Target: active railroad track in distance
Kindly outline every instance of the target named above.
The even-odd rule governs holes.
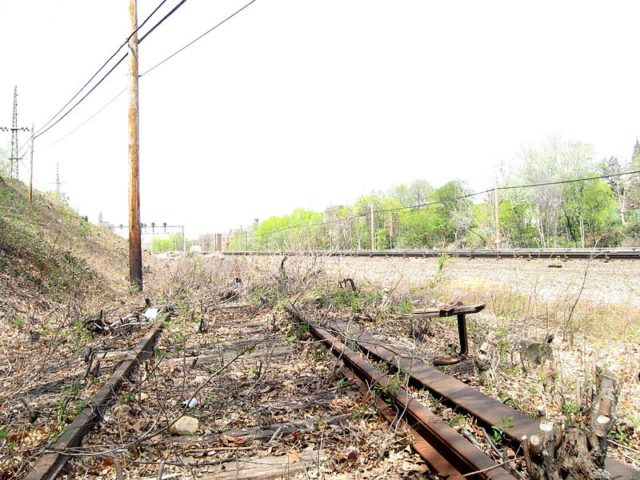
[[[412,258],[429,258],[440,257],[444,255],[465,258],[492,258],[539,259],[555,259],[559,260],[580,259],[614,260],[633,260],[640,259],[640,248],[608,248],[576,249],[549,248],[545,249],[433,249],[391,250],[312,250],[306,251],[302,250],[280,251],[223,251],[222,254],[232,256],[268,256],[275,255],[298,256],[334,256],[357,257],[389,257]]]

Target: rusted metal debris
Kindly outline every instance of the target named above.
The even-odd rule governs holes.
[[[55,478],[64,466],[69,458],[64,452],[71,448],[78,446],[86,434],[101,418],[101,412],[111,399],[115,397],[126,377],[141,363],[148,358],[163,327],[162,321],[158,321],[138,344],[135,350],[135,357],[122,362],[110,378],[94,396],[89,405],[85,407],[54,444],[47,449],[45,454],[38,460],[31,471],[24,479],[29,480],[50,480]]]
[[[174,311],[174,306],[164,306],[156,307],[146,307],[137,312],[131,313],[123,317],[111,320],[106,317],[104,311],[100,310],[97,314],[90,316],[84,320],[84,327],[89,331],[95,334],[112,334],[117,333],[122,334],[130,332],[136,327],[142,325],[155,321],[156,317],[161,314]]]
[[[438,310],[438,317],[446,317],[456,315],[458,324],[458,330],[460,346],[460,351],[453,355],[439,357],[433,360],[433,365],[450,365],[458,363],[466,359],[468,355],[468,339],[466,323],[466,315],[479,312],[483,310],[486,305],[480,304],[464,306],[461,302],[457,302],[443,305]],[[434,310],[433,317],[436,316]]]
[[[390,376],[384,374],[369,362],[361,357],[336,337],[323,328],[308,322],[300,313],[292,307],[286,307],[287,311],[301,320],[309,324],[310,332],[328,346],[333,354],[343,361],[363,381],[373,388],[377,386],[396,404],[400,412],[403,412],[405,421],[450,464],[467,478],[474,479],[492,479],[499,480],[513,479],[514,477],[479,449],[473,445],[440,418],[411,396],[404,388],[397,385]],[[434,464],[430,466],[437,468]]]
[[[337,320],[330,323],[338,336],[348,342],[355,342],[363,352],[385,362],[396,368],[403,368],[408,374],[413,385],[427,389],[442,401],[468,413],[487,425],[500,428],[504,434],[517,444],[521,443],[524,439],[540,433],[540,421],[525,414],[477,390],[434,367],[427,365],[419,359],[402,355],[388,348],[380,341],[359,327]],[[615,459],[606,458],[605,467],[614,480],[640,480],[640,472]]]

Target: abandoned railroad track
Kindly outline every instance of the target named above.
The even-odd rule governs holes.
[[[287,307],[287,311],[299,320],[306,323],[316,337],[326,343],[334,354],[353,369],[370,391],[382,388],[390,401],[396,407],[393,421],[403,418],[419,437],[419,442],[429,446],[423,451],[414,446],[431,468],[444,478],[520,478],[521,474],[512,468],[507,470],[505,465],[517,463],[515,455],[509,460],[506,456],[500,461],[490,458],[447,424],[444,420],[433,413],[408,393],[408,386],[412,386],[429,391],[438,401],[472,417],[489,430],[500,431],[521,451],[523,442],[542,434],[550,422],[537,420],[475,389],[435,367],[428,365],[413,355],[401,353],[386,342],[373,336],[358,326],[346,321],[333,319],[323,322],[323,326],[315,324],[301,312],[292,307]],[[447,310],[435,311],[433,316],[458,316],[462,352],[460,363],[468,362],[466,350],[466,333],[463,329],[465,314],[476,312],[477,308],[456,307]],[[607,459],[605,467],[613,479],[640,479],[640,472],[616,460]],[[397,383],[397,378],[383,373],[367,360],[368,357],[380,362],[395,375],[402,374],[405,379],[407,389]],[[532,461],[527,457],[521,458],[525,463]]]
[[[389,431],[370,405],[362,402],[356,384],[344,378],[321,347],[296,326],[278,323],[247,305],[231,304],[212,308],[209,313],[195,320],[178,315],[166,322],[157,322],[144,339],[158,338],[154,355],[149,356],[138,365],[136,374],[123,384],[118,394],[110,389],[109,401],[89,405],[35,464],[26,479],[54,478],[67,462],[62,478],[84,478],[110,476],[114,478],[175,478],[188,472],[197,472],[199,478],[290,478],[313,471],[392,470],[411,472],[427,471],[419,458],[406,450],[407,435]],[[136,352],[145,350],[140,342],[132,357],[132,350],[110,351],[107,359],[122,362],[112,377],[125,378],[128,366],[141,360]],[[96,427],[80,443],[78,439],[92,427]],[[112,383],[107,383],[96,397],[101,397]],[[388,461],[389,448],[394,452],[393,462]],[[97,411],[102,420],[98,425],[94,422]]]
[[[111,473],[119,478],[155,478],[180,478],[186,470],[200,478],[238,479],[333,475],[355,478],[373,474],[400,478],[499,479],[524,478],[526,461],[520,442],[540,433],[540,422],[482,393],[442,371],[381,341],[356,324],[334,318],[318,323],[293,306],[284,307],[294,321],[280,322],[247,304],[222,303],[179,325],[167,315],[150,325],[135,349],[110,351],[101,357],[118,363],[112,375],[56,441],[45,448],[25,478],[32,480],[103,476]],[[499,429],[509,440],[501,450],[472,431],[460,431],[421,402],[415,391],[416,387],[475,419],[474,431]],[[617,461],[609,460],[606,468],[614,479],[635,479],[639,472]],[[432,316],[457,316],[459,321],[482,307],[450,306]],[[465,369],[468,364],[465,351],[459,362],[447,362]],[[465,350],[464,330],[460,328],[461,350]]]
[[[384,335],[365,311],[349,317],[332,314],[336,300],[360,301],[366,297],[349,278],[329,295],[312,295],[295,307],[318,273],[314,268],[288,275],[283,260],[279,271],[247,286],[239,277],[226,281],[227,289],[211,288],[211,275],[205,271],[207,282],[200,283],[188,275],[189,297],[181,286],[173,297],[176,303],[149,322],[104,322],[102,313],[85,321],[83,326],[109,347],[87,356],[83,375],[78,365],[62,379],[29,386],[20,393],[44,412],[37,399],[75,386],[87,399],[67,414],[57,436],[32,438],[35,432],[52,422],[51,415],[28,426],[26,410],[14,405],[8,409],[15,418],[21,411],[22,433],[3,440],[16,454],[3,454],[2,479],[104,478],[125,479],[189,478],[216,479],[291,478],[527,479],[539,459],[535,447],[560,427],[542,418],[535,418],[471,385],[478,350],[467,336],[467,316],[479,314],[485,305],[442,304],[438,307],[413,308],[411,313],[395,313],[383,324],[390,333],[412,336],[403,340]],[[455,348],[433,354],[406,349],[407,342],[430,345],[419,322],[441,321],[450,341],[457,336]],[[608,455],[606,469],[610,478],[629,480],[640,478],[638,470]]]

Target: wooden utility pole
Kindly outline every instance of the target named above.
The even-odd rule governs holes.
[[[370,222],[371,246],[371,250],[375,250],[375,234],[374,221],[374,217],[373,204],[371,203],[369,204],[370,208]]]
[[[132,287],[138,291],[142,290],[143,283],[142,272],[142,263],[139,182],[139,105],[138,82],[138,56],[137,13],[137,0],[130,0],[129,11],[132,35],[129,41],[130,56],[130,97],[128,118],[129,132],[129,161],[130,165],[129,186],[129,258],[130,280]]]
[[[29,191],[29,202],[32,203],[33,195],[33,166],[34,144],[34,126],[32,123],[31,131],[31,135],[30,158],[30,168]]]

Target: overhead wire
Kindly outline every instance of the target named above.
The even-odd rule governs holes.
[[[142,35],[138,41],[139,44],[146,38],[157,28],[176,12],[179,8],[185,4],[187,0],[182,0],[163,17],[148,31],[143,35]]]
[[[139,78],[141,78],[176,56],[207,35],[225,23],[252,4],[258,0],[252,0],[222,20],[194,39],[192,40],[176,51],[140,74],[139,73]],[[126,91],[126,88],[119,93],[102,107],[79,125],[64,136],[39,150],[44,150],[62,141],[70,136],[96,116],[103,111],[121,95]]]
[[[121,90],[98,110],[73,129],[55,141],[50,143],[43,147],[39,147],[38,150],[41,151],[46,150],[56,145],[66,139],[88,123],[101,113],[112,104],[125,93],[129,89],[126,87]]]
[[[450,202],[469,198],[497,191],[502,191],[518,189],[535,188],[545,186],[549,186],[589,181],[612,178],[629,175],[640,174],[640,170],[623,172],[612,174],[606,174],[595,176],[572,179],[545,182],[529,184],[496,187],[444,200],[432,202],[428,202],[411,206],[380,210],[375,213],[384,213],[425,207],[440,204],[445,204]]]
[[[128,52],[122,56],[114,66],[77,102],[62,116],[56,119],[61,112],[73,102],[80,94],[97,76],[131,39],[155,14],[168,0],[162,0],[156,7],[119,47],[90,78],[72,98],[33,136],[34,140],[47,132],[56,125],[69,114],[103,82],[122,62],[128,56]],[[149,73],[176,56],[221,26],[254,3],[257,0],[252,0],[201,34],[167,57],[142,73],[139,78]],[[126,88],[119,92],[98,110],[80,124],[59,139],[39,149],[40,151],[45,150],[57,144],[70,136],[101,113],[126,91]],[[146,38],[181,7],[188,0],[181,0],[148,31],[138,40],[139,44]],[[27,147],[28,144],[24,144],[23,149]],[[55,123],[50,123],[55,119]]]
[[[96,90],[96,88],[110,76],[113,72],[128,56],[130,52],[127,52],[104,74],[96,84],[77,101],[61,116],[60,116],[52,123],[48,122],[49,125],[45,128],[41,128],[39,132],[34,136],[37,138],[46,133],[52,128],[54,127],[70,114],[74,110],[92,93]],[[187,0],[182,0],[163,17],[147,32],[138,40],[138,44],[148,37],[150,33],[163,23],[178,10],[181,6],[185,4]],[[115,57],[119,51],[118,49],[111,58]],[[79,95],[82,90],[74,96],[74,100]],[[71,102],[73,99],[67,103],[67,107]],[[93,79],[99,72],[91,78]],[[100,72],[103,67],[101,67]]]
[[[241,12],[257,1],[258,0],[251,0],[246,4],[206,31],[197,37],[192,40],[176,51],[151,67],[141,74],[139,76],[141,77],[149,73],[170,60],[194,44],[213,31],[218,28]]]
[[[161,7],[165,4],[167,0],[162,0],[150,14],[145,19],[127,38],[116,50],[98,69],[83,85],[71,98],[65,105],[61,108],[42,126],[40,130],[46,129],[47,126],[56,119],[60,113],[74,101],[82,92],[115,57],[129,42],[134,35],[150,20]]]

